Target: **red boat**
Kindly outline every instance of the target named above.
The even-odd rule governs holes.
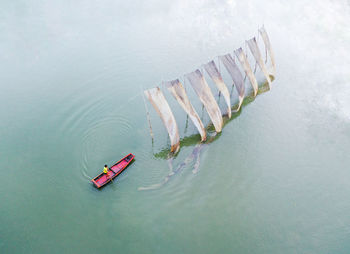
[[[134,159],[136,157],[131,153],[116,163],[108,169],[108,174],[101,173],[93,179],[91,180],[97,188],[101,188],[122,172]]]

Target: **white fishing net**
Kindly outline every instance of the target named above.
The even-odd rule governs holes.
[[[272,50],[270,41],[267,33],[264,27],[264,26],[259,29],[259,33],[260,33],[265,45],[267,51],[270,57],[272,68],[272,75],[275,75],[276,72],[276,68],[274,55]]]
[[[211,61],[204,65],[204,68],[208,74],[214,82],[219,90],[223,96],[227,105],[227,110],[229,118],[231,118],[231,104],[229,91],[223,80],[221,75],[217,67],[216,66],[214,61]]]
[[[195,71],[185,75],[190,82],[191,85],[198,96],[206,109],[211,120],[215,128],[216,132],[221,132],[223,124],[223,121],[220,109],[208,85],[201,72],[198,69]]]
[[[250,66],[245,54],[242,49],[243,48],[239,48],[234,51],[234,52],[237,57],[247,76],[253,88],[254,92],[254,96],[256,96],[258,91],[258,83],[254,74]]]
[[[245,91],[244,80],[242,75],[239,69],[234,60],[230,54],[227,54],[219,57],[222,62],[230,75],[232,79],[238,93],[239,97],[239,102],[238,106],[237,111],[239,110],[242,104],[245,95]]]
[[[177,152],[179,148],[180,144],[179,133],[177,124],[173,114],[162,92],[159,87],[158,87],[147,90],[145,90],[144,93],[147,98],[150,102],[162,120],[168,132],[170,138],[171,144],[171,152]]]
[[[271,86],[271,80],[268,72],[263,60],[258,46],[256,40],[254,36],[253,38],[247,41],[247,43],[249,47],[251,52],[260,68],[264,74],[265,78],[266,78],[270,88]]]
[[[206,132],[204,128],[204,126],[197,113],[193,106],[189,100],[183,85],[182,84],[178,79],[170,81],[164,83],[167,88],[171,93],[180,105],[188,115],[198,130],[201,136],[201,141],[205,141],[206,139]]]

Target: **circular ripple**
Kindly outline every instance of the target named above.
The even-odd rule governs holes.
[[[115,153],[115,147],[121,146],[127,142],[126,138],[132,130],[133,126],[130,122],[128,118],[122,115],[116,115],[118,116],[113,116],[101,118],[89,125],[87,125],[85,130],[83,131],[81,141],[81,158],[80,163],[82,171],[82,175],[86,178],[90,180],[92,178],[90,174],[97,171],[95,167],[102,168],[101,165],[105,163],[104,161],[109,161],[108,158],[112,156],[112,152]],[[96,164],[100,162],[101,166]]]

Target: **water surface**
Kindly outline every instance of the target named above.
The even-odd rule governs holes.
[[[350,253],[349,157],[350,139],[350,54],[349,3],[345,1],[241,1],[91,1],[68,1],[52,2],[32,1],[3,1],[0,5],[0,179],[0,253],[170,253]],[[257,28],[263,23],[269,33],[277,62],[277,74],[271,91],[262,94],[243,108],[241,114],[225,126],[221,135],[201,151],[198,173],[192,173],[195,162],[190,162],[163,187],[152,191],[138,191],[138,187],[158,184],[169,174],[168,161],[162,156],[154,156],[170,146],[167,134],[159,118],[149,104],[155,140],[152,146],[140,89],[154,87],[163,81],[179,78],[219,55],[231,52],[257,33]],[[136,154],[136,161],[115,181],[100,191],[90,184],[90,179],[99,173],[105,163],[111,164],[129,152]],[[186,116],[173,99],[167,95],[179,125],[181,138],[195,133],[195,128],[190,121],[186,130]],[[175,168],[195,149],[196,141],[183,146],[173,162]],[[194,103],[197,110],[202,113],[200,103]],[[208,117],[204,111],[202,118],[208,123]],[[194,91],[187,85],[192,100]],[[225,107],[221,98],[221,108]]]

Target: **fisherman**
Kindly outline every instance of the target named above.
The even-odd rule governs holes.
[[[108,170],[108,166],[106,165],[104,165],[103,173],[105,174],[107,179],[109,178]]]

